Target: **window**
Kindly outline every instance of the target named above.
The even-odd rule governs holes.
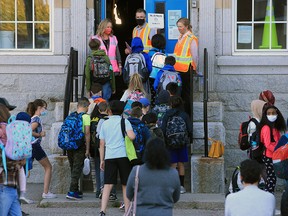
[[[235,51],[246,51],[265,52],[269,51],[273,52],[278,51],[287,51],[287,0],[236,0],[235,7],[235,19],[236,23],[234,31],[234,39],[235,43],[234,47]]]
[[[29,50],[27,51],[36,50],[43,50],[48,51],[51,47],[51,0],[0,0],[0,50]]]

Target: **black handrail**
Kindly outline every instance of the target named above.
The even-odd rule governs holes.
[[[207,107],[208,99],[208,53],[206,47],[204,50],[204,95],[203,104],[203,108],[204,116],[203,114],[204,120],[204,156],[207,157],[208,157],[208,111]]]

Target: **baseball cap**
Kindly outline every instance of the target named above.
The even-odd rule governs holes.
[[[150,105],[150,101],[146,98],[142,98],[139,100],[140,104],[141,102],[143,106],[146,107]]]
[[[8,101],[4,98],[0,98],[0,103],[6,106],[10,111],[16,108],[16,106],[10,105]]]

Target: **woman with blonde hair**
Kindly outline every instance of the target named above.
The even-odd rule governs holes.
[[[109,58],[111,63],[114,74],[115,75],[116,83],[123,82],[122,79],[118,78],[122,73],[122,64],[121,57],[118,45],[118,41],[116,37],[113,33],[112,25],[112,21],[109,19],[104,19],[99,23],[96,34],[90,38],[95,39],[97,39],[101,42],[100,49],[104,50]],[[113,94],[115,93],[114,91]]]
[[[126,89],[120,100],[126,102],[129,96],[132,92],[137,91],[143,93],[146,98],[147,93],[144,89],[144,88],[141,77],[140,76],[137,72],[130,77],[129,85],[127,91]]]

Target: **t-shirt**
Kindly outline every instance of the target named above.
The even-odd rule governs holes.
[[[32,117],[31,120],[31,126],[34,122],[38,123],[38,125],[33,131],[33,132],[41,134],[40,133],[42,132],[43,128],[41,120],[39,116],[36,115]],[[40,137],[34,137],[33,135],[32,140],[32,144],[40,144],[42,139],[41,135]]]
[[[127,157],[124,138],[122,133],[121,126],[121,116],[115,115],[111,116],[110,116],[108,120],[104,121],[101,128],[99,138],[105,141],[105,160],[108,159]],[[125,120],[125,131],[132,130],[133,130],[130,122],[126,119]]]
[[[83,123],[82,130],[85,134],[85,126],[90,126],[91,120],[89,115],[88,114],[84,114],[82,117]]]

